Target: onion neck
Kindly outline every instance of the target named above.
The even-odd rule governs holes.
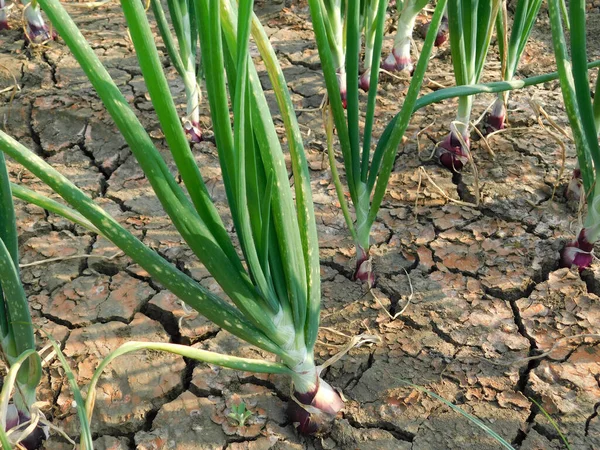
[[[587,198],[589,202],[587,215],[584,224],[584,228],[588,242],[595,243],[600,237],[600,185],[599,187],[600,180],[600,176],[596,177],[593,196]]]
[[[460,133],[463,138],[468,137],[469,133],[469,129],[471,113],[473,103],[473,99],[469,96],[470,97],[460,97],[458,104],[457,115],[455,121],[456,130]]]
[[[417,16],[420,11],[415,4],[414,0],[409,0],[405,8],[402,10],[398,20],[397,31],[394,41],[394,49],[407,41],[410,46],[410,41]]]
[[[319,383],[319,375],[314,360],[313,352],[307,352],[304,361],[292,368],[293,372],[292,379],[294,386],[294,391],[299,394],[306,394],[315,392]]]
[[[370,287],[374,286],[375,280],[372,270],[371,260],[369,252],[370,250],[370,243],[371,223],[369,222],[370,196],[366,184],[360,183],[357,189],[357,202],[355,206],[356,222],[355,221],[356,239],[355,243],[356,251],[356,268],[354,278],[363,282],[367,282]]]

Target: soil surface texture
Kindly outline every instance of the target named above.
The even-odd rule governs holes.
[[[508,131],[472,143],[473,164],[466,167],[462,177],[454,177],[429,156],[448,131],[457,105],[452,99],[423,109],[414,116],[400,148],[388,190],[373,232],[373,262],[378,284],[372,292],[352,280],[354,249],[343,219],[328,166],[320,107],[325,91],[306,3],[295,3],[280,10],[270,9],[264,22],[287,79],[305,141],[320,236],[323,286],[322,328],[315,354],[320,364],[361,333],[378,336],[381,342],[355,348],[324,372],[324,378],[344,393],[347,407],[323,437],[299,437],[284,410],[290,393],[288,381],[277,377],[240,373],[156,352],[139,352],[112,363],[100,382],[92,426],[97,450],[230,449],[492,450],[501,446],[466,418],[406,382],[425,387],[477,417],[514,446],[525,450],[565,449],[558,432],[532,399],[549,414],[574,450],[600,450],[600,347],[598,339],[567,337],[600,331],[600,263],[581,273],[558,267],[559,248],[579,230],[578,207],[563,199],[575,162],[574,145],[540,113],[539,106],[558,127],[569,130],[558,81],[510,94]],[[100,359],[129,339],[174,342],[235,355],[272,359],[269,355],[246,345],[188,309],[108,241],[39,208],[17,201],[22,273],[36,323],[60,342],[81,387],[88,383]],[[5,130],[58,169],[148,245],[215,293],[221,290],[183,242],[163,210],[127,146],[63,41],[31,46],[24,44],[15,8],[13,29],[0,33],[0,89],[18,84],[20,90],[4,92],[1,112]],[[176,171],[151,105],[119,5],[112,1],[93,10],[78,2],[65,4],[172,168]],[[66,435],[77,438],[77,417],[64,371],[56,359],[47,362],[40,397],[49,403],[44,412]],[[228,226],[232,229],[205,102],[200,115],[208,139],[192,147],[208,186]],[[544,5],[516,76],[521,77],[550,72],[554,67],[547,13]],[[402,105],[409,78],[383,75],[378,87],[375,138]],[[433,51],[422,93],[454,84],[448,45]],[[50,189],[10,159],[8,168],[15,181],[56,198]],[[590,60],[600,58],[600,14],[595,6],[589,18]],[[158,43],[178,106],[184,111],[184,89],[159,39]],[[226,417],[231,407],[242,400],[253,413],[245,427],[234,427]],[[494,42],[483,81],[498,80],[500,69]],[[475,98],[474,120],[494,101],[493,95]],[[55,434],[45,445],[50,450],[72,449],[65,439]],[[270,82],[258,57],[256,65],[267,90]],[[385,41],[384,57],[391,48],[393,32]],[[415,33],[417,50],[423,40]],[[48,340],[39,334],[40,347]],[[550,351],[542,358],[529,358]]]

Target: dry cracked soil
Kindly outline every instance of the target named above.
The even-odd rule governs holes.
[[[547,120],[538,121],[538,104],[559,127],[568,128],[557,81],[510,95],[509,131],[473,144],[474,168],[469,166],[459,180],[429,158],[435,143],[445,135],[456,104],[453,100],[427,107],[414,116],[398,154],[392,178],[372,238],[377,287],[372,293],[351,280],[353,251],[326,163],[320,106],[325,91],[305,1],[266,17],[265,26],[279,57],[297,108],[309,162],[321,245],[323,295],[322,328],[316,351],[320,363],[338,352],[352,337],[362,333],[380,336],[382,342],[357,348],[325,371],[325,379],[343,391],[348,405],[324,437],[298,437],[284,410],[290,390],[284,379],[230,371],[156,352],[136,353],[112,364],[99,383],[93,429],[97,450],[206,449],[390,449],[415,450],[500,448],[487,434],[440,402],[403,383],[408,380],[434,392],[476,416],[519,449],[533,450],[565,448],[556,430],[532,399],[552,417],[574,450],[600,449],[600,347],[595,339],[563,339],[573,335],[598,333],[600,326],[600,263],[583,272],[558,268],[558,249],[578,231],[577,206],[568,204],[562,195],[575,163],[574,148]],[[16,202],[24,280],[36,324],[60,342],[81,387],[88,383],[100,359],[128,339],[175,342],[235,355],[270,358],[194,314],[107,241],[37,207]],[[26,47],[18,26],[0,35],[0,88],[18,84],[21,90],[4,92],[1,110],[5,130],[61,171],[147,244],[212,291],[221,290],[181,240],[162,209],[140,169],[74,59],[61,41]],[[73,2],[66,5],[172,168],[176,172],[154,115],[119,6],[112,2],[94,10]],[[53,359],[46,366],[40,397],[47,402],[46,415],[67,434],[77,437],[75,410],[63,368]],[[547,15],[544,8],[518,71],[521,77],[553,70]],[[231,228],[214,144],[208,139],[192,148],[214,199]],[[384,75],[378,88],[376,136],[399,108],[409,83]],[[423,93],[453,83],[448,47],[441,47],[431,59]],[[242,400],[254,414],[246,427],[235,427],[225,419],[229,407]],[[53,196],[48,187],[10,160],[11,177],[29,187]],[[183,109],[183,88],[159,43],[173,92]],[[590,37],[600,30],[600,14],[595,6],[590,15]],[[55,434],[45,445],[52,450],[73,448]],[[494,98],[482,96],[475,99],[475,117],[482,113]],[[490,57],[484,80],[498,77],[498,60]],[[591,40],[590,59],[600,58],[599,40]],[[210,130],[208,110],[202,105],[203,127]],[[268,90],[268,80],[259,60],[256,64]],[[544,358],[522,360],[551,350]]]

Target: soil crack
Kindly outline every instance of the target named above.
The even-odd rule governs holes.
[[[540,352],[536,341],[527,331],[519,309],[515,300],[509,300],[508,302],[513,313],[513,318],[514,322],[517,327],[519,334],[528,340],[530,344],[528,355],[529,357],[537,355]],[[520,373],[519,378],[516,384],[516,391],[522,393],[525,397],[529,397],[526,392],[531,373],[541,364],[542,359],[529,360],[525,369]],[[532,426],[539,411],[535,403],[532,407],[531,412],[524,424],[518,432],[511,444],[518,447],[523,443],[532,427]]]
[[[375,359],[375,348],[369,354],[368,360],[365,365],[361,364],[356,371],[354,376],[346,383],[342,390],[347,391],[352,389],[357,386],[360,381],[365,373],[373,366]]]
[[[52,81],[54,86],[57,86],[58,82],[57,77],[57,67],[49,56],[47,51],[43,51],[41,55],[43,60],[50,68],[50,72]]]
[[[353,417],[349,414],[344,414],[344,417],[353,428],[360,429],[380,429],[388,432],[396,439],[400,441],[409,442],[413,442],[415,438],[415,434],[402,429],[395,425],[387,421],[383,421],[371,424],[363,424],[359,422]]]
[[[586,438],[589,434],[589,430],[590,426],[592,420],[599,416],[600,405],[600,401],[594,405],[594,409],[592,414],[588,417],[585,423],[585,434]],[[597,374],[595,377],[597,383],[600,388],[600,374]]]
[[[85,156],[89,159],[91,163],[103,176],[100,180],[100,186],[99,197],[105,197],[108,189],[108,181],[113,173],[108,170],[101,164],[97,161],[93,152],[87,148],[86,141],[86,135],[88,131],[89,127],[89,122],[86,122],[82,130],[78,135],[78,139],[76,145],[78,145],[81,150]]]

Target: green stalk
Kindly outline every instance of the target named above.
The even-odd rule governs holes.
[[[54,213],[96,234],[101,234],[101,232],[79,213],[71,208],[28,188],[11,182],[10,187],[14,196],[28,203],[30,203],[42,208],[47,211]],[[0,159],[4,154],[0,152]],[[0,205],[0,211],[4,208]]]
[[[169,215],[190,247],[240,309],[267,333],[274,328],[271,318],[264,310],[253,287],[250,279],[245,272],[229,238],[224,238],[218,241],[210,239],[210,230],[206,229],[201,222],[192,219],[186,220],[185,215],[181,213],[177,215]],[[123,10],[130,26],[130,32],[142,70],[154,104],[160,119],[161,111],[165,115],[164,122],[176,136],[183,140],[182,150],[187,162],[185,167],[193,170],[201,181],[202,179],[181,129],[177,122],[177,116],[173,102],[168,93],[168,86],[160,65],[151,30],[146,20],[142,6],[135,2],[123,1]],[[238,231],[240,230],[239,210],[232,208],[233,215]],[[218,252],[218,244],[229,251],[222,253]],[[227,109],[227,102],[220,104],[220,110]],[[228,197],[231,204],[235,197]],[[239,171],[234,168],[233,174]],[[173,151],[175,158],[178,153]],[[198,235],[205,239],[198,239]],[[261,299],[268,303],[268,299]],[[215,209],[211,201],[211,207]]]
[[[515,13],[509,43],[507,73],[506,79],[511,80],[516,72],[517,66],[529,37],[539,10],[541,6],[542,0],[519,0]]]
[[[456,128],[463,138],[468,138],[468,130],[470,126],[470,119],[473,103],[473,96],[469,96],[467,97],[459,97],[458,101],[458,105],[456,117]]]
[[[335,95],[339,95],[345,109],[347,102],[346,49],[347,15],[347,2],[344,0],[320,0],[321,6],[324,13],[324,23],[329,41],[329,47],[333,58],[339,89]]]
[[[0,426],[0,444],[2,448],[6,448],[10,449],[12,446],[6,433],[4,429],[4,427]]]
[[[35,342],[29,306],[20,278],[18,260],[18,240],[16,222],[9,178],[5,162],[4,155],[0,152],[0,305],[0,327],[2,334],[0,341],[0,346],[10,366],[19,355],[28,350],[35,350]],[[26,412],[36,399],[35,392],[41,378],[41,366],[31,359],[19,373],[17,378],[20,389],[15,397],[19,411]]]
[[[449,0],[448,7],[448,18],[452,56],[452,61],[457,85],[465,85],[475,83],[474,76],[476,61],[477,29],[477,22],[476,5],[474,15],[471,7],[471,2],[467,0],[463,1],[459,0]],[[459,102],[456,120],[456,128],[464,138],[467,134],[471,112],[472,101],[468,98],[459,98]]]
[[[252,35],[267,69],[285,127],[287,142],[291,158],[292,170],[294,177],[295,198],[297,215],[297,228],[300,233],[301,246],[306,270],[305,276],[307,289],[306,296],[306,321],[304,326],[306,348],[311,352],[317,338],[319,325],[321,292],[320,273],[319,246],[309,172],[303,144],[303,140],[293,106],[290,93],[277,57],[264,30],[254,14],[253,21]]]
[[[16,219],[11,190],[11,186],[6,167],[4,155],[0,152],[0,237],[4,242],[12,258],[13,264],[18,268],[18,239],[16,225]]]
[[[197,216],[183,191],[170,173],[168,168],[152,141],[101,63],[66,12],[56,0],[41,0],[40,3],[86,73],[125,139],[152,185],[168,215],[172,218],[188,242],[193,240],[189,227],[176,218]],[[172,101],[161,99],[161,95],[170,98],[168,88],[160,90],[155,96],[164,108],[160,115],[164,118],[171,115],[170,123],[163,124],[163,131],[178,142],[177,152],[172,150],[184,179],[188,179],[188,191],[204,224],[209,228],[211,235],[216,236],[218,245],[224,249],[215,253],[225,253],[233,266],[239,268],[241,263],[230,242],[226,231],[210,198],[208,191],[198,175],[198,171],[180,126]],[[131,31],[136,34],[144,24],[148,32],[143,34],[142,39],[147,39],[152,36],[142,7],[137,8],[137,3],[127,2],[128,10],[136,12],[138,19]],[[160,82],[160,74],[164,78],[160,64],[152,55],[148,55],[146,64],[160,67],[160,71],[156,75],[156,83],[146,82],[152,86]]]
[[[452,58],[455,79],[457,85],[463,85],[468,84],[468,71],[466,55],[467,50],[464,36],[468,34],[466,27],[463,26],[463,20],[460,0],[448,0],[448,20],[450,40],[450,48],[457,56]],[[463,28],[465,30],[463,35]]]
[[[93,444],[92,435],[89,422],[86,415],[85,404],[81,391],[78,386],[76,378],[61,348],[61,345],[49,334],[42,329],[39,329],[46,334],[46,336],[53,348],[65,373],[71,391],[76,405],[77,413],[80,429],[80,450],[94,450]]]
[[[292,376],[297,412],[289,418],[301,424],[300,431],[313,432],[311,414],[317,409],[319,418],[336,415],[344,407],[340,396],[319,377],[313,350],[318,331],[320,302],[319,253],[309,175],[300,133],[287,87],[273,50],[261,29],[253,24],[252,0],[241,0],[238,13],[235,4],[216,0],[195,3],[191,8],[197,20],[190,20],[190,33],[199,33],[218,152],[230,211],[245,259],[244,266],[236,253],[230,255],[227,250],[233,247],[232,240],[210,224],[210,213],[217,210],[208,197],[210,211],[199,210],[197,201],[203,201],[202,193],[192,192],[179,165],[190,155],[189,147],[181,145],[183,135],[158,57],[152,34],[141,4],[124,0],[122,5],[147,87],[188,192],[179,187],[156,148],[148,144],[149,139],[116,87],[57,0],[42,0],[50,7],[51,15],[121,129],[163,206],[184,239],[228,295],[228,302],[210,293],[145,246],[64,177],[13,139],[0,132],[0,150],[6,153],[48,185],[82,216],[174,294],[221,327],[244,340],[276,355],[283,363],[252,361],[180,347],[178,353],[241,370],[286,374]],[[291,158],[296,197],[292,192],[282,149],[256,69],[248,53],[249,35],[255,29],[255,40],[264,58],[284,121]],[[190,168],[191,181],[203,185],[196,165]],[[149,344],[151,349],[173,351],[171,344]],[[177,30],[186,15],[175,12]],[[173,10],[182,5],[173,0]]]
[[[140,66],[154,106],[171,152],[190,195],[199,214],[231,262],[237,270],[242,266],[231,243],[210,197],[192,153],[180,125],[174,102],[169,94],[169,89],[156,48],[151,30],[148,23],[142,5],[135,2],[123,1],[122,6],[128,23]],[[172,219],[176,222],[176,218],[169,214]],[[186,233],[182,234],[186,239]],[[163,204],[168,213],[167,207]]]
[[[31,317],[26,296],[19,277],[18,266],[13,263],[12,256],[1,238],[0,241],[0,283],[4,297],[5,310],[8,320],[8,334],[2,338],[2,348],[7,358],[9,366],[13,364],[18,356],[24,352],[31,351],[35,352],[35,342]],[[19,372],[17,376],[17,381],[20,388],[15,395],[16,407],[21,411],[26,411],[36,401],[36,390],[42,376],[41,363],[30,360]]]
[[[183,357],[227,368],[248,372],[293,375],[293,372],[285,365],[278,363],[260,360],[224,355],[219,353],[207,351],[183,345],[167,343],[151,342],[140,342],[132,341],[124,344],[107,355],[102,361],[96,370],[88,386],[88,395],[86,399],[86,412],[88,421],[92,420],[91,419],[96,397],[96,386],[105,368],[117,358],[126,354],[142,350],[148,350],[166,352],[176,354]]]
[[[4,133],[0,131],[0,149],[29,170],[52,189],[89,221],[104,235],[142,267],[154,278],[182,300],[214,323],[253,345],[279,355],[283,353],[277,345],[237,310],[228,303],[211,293],[146,246],[115,220],[72,183],[35,154]]]
[[[355,243],[359,240],[350,213],[346,199],[344,195],[344,190],[337,170],[335,156],[333,147],[334,125],[331,111],[329,106],[329,110],[324,115],[325,126],[327,139],[327,149],[330,168],[338,199],[346,224]]]
[[[345,27],[345,19],[346,15],[342,8],[342,0],[324,0],[321,5],[326,13],[325,25],[336,70],[340,73],[340,81],[345,79],[345,56],[346,50]]]
[[[251,145],[254,139],[250,117],[249,101],[247,89],[248,79],[248,49],[252,8],[253,1],[240,1],[241,13],[238,17],[237,32],[237,45],[236,52],[237,61],[236,68],[237,78],[235,82],[235,97],[233,102],[234,116],[234,147],[237,151],[237,175],[234,189],[239,216],[237,221],[240,226],[237,230],[250,271],[257,286],[267,300],[274,315],[281,309],[271,284],[269,284],[261,266],[260,261],[253,237],[247,200],[246,157],[246,141]]]
[[[150,0],[150,2],[161,37],[167,50],[167,53],[173,65],[181,77],[183,77],[185,73],[184,66],[176,45],[170,30],[169,25],[162,6],[161,0]]]
[[[399,143],[406,128],[423,79],[425,70],[445,7],[446,1],[439,2],[414,76],[402,109],[406,119],[386,137],[389,146],[384,149],[376,149],[369,169],[370,148],[376,89],[369,93],[364,146],[360,149],[358,86],[358,67],[360,35],[359,16],[360,9],[358,2],[349,2],[347,14],[347,40],[346,71],[348,89],[347,120],[344,116],[341,103],[333,93],[337,92],[337,86],[331,51],[321,2],[317,0],[309,0],[311,14],[317,45],[331,104],[331,111],[338,134],[342,152],[348,188],[355,211],[356,222],[348,226],[355,241],[357,252],[357,268],[354,277],[372,284],[374,280],[370,269],[369,248],[370,232],[385,191]],[[377,80],[385,11],[385,1],[379,8],[376,22],[378,27],[374,45],[378,49],[372,56],[372,63],[378,68],[370,76],[375,85]],[[328,142],[333,178],[346,222],[350,222],[344,195],[331,150],[331,143]],[[374,193],[372,203],[370,197]]]
[[[358,196],[358,191],[360,184],[360,142],[359,117],[360,113],[359,100],[359,89],[358,85],[359,75],[359,59],[360,53],[361,31],[359,26],[360,8],[360,1],[348,1],[347,10],[346,65],[347,105],[347,125],[350,143],[350,152],[351,158],[349,162],[344,161],[346,168],[346,172],[352,171],[352,179],[355,180],[355,190]]]
[[[367,183],[362,183],[357,187],[358,195],[358,200],[355,206],[356,221],[355,226],[357,238],[356,242],[358,245],[360,250],[363,251],[368,255],[368,251],[370,247],[370,232],[372,227],[372,223],[369,219],[370,201],[370,193],[366,184]]]
[[[464,55],[467,68],[467,85],[476,80],[471,80],[476,72],[479,61],[477,57],[480,49],[478,47],[480,30],[483,28],[480,25],[479,19],[485,19],[485,15],[478,16],[480,6],[484,9],[489,5],[489,1],[485,1],[481,2],[472,0],[462,0],[460,5],[462,14],[462,19],[465,49]]]
[[[502,0],[501,5],[502,6],[496,18],[496,28],[497,42],[501,63],[501,68],[502,80],[509,80],[508,73],[509,73],[508,56],[508,46],[509,42],[508,37],[508,12],[505,0]]]
[[[486,58],[488,52],[494,29],[495,18],[498,16],[500,4],[501,0],[491,0],[491,2],[481,2],[477,11],[478,17],[477,16],[478,22],[477,39],[475,53],[476,68],[473,81],[469,83],[478,82],[481,78]]]
[[[11,193],[11,186],[5,161],[4,154],[0,152],[0,239],[7,245],[7,249],[10,254],[13,266],[18,267],[18,240],[15,215],[13,201]],[[3,292],[1,280],[0,283],[0,339],[9,339],[12,335],[12,331],[10,325],[10,320],[7,309],[5,293]]]
[[[285,315],[292,313],[297,338],[304,328],[307,292],[306,286],[303,282],[306,278],[303,245],[300,234],[298,219],[290,189],[285,188],[273,189],[272,205],[275,236],[269,239],[275,241],[278,251],[270,245],[269,252],[275,260],[270,266],[270,271],[274,273],[272,278],[277,290],[285,295],[277,294]],[[275,186],[289,186],[289,181],[285,161],[269,108],[254,65],[249,63],[249,79],[252,86],[252,112],[255,136],[260,152],[260,157],[266,172],[273,174]],[[228,48],[233,52],[233,57],[237,59],[236,32],[237,13],[233,4],[229,2],[220,2],[221,12],[223,20],[223,31]],[[275,73],[278,69],[278,64],[269,63],[264,55],[265,49],[259,38],[254,37],[270,72]],[[295,148],[296,139],[289,134],[290,121],[287,114],[283,114],[291,150]],[[279,102],[278,82],[274,79],[275,92]],[[298,196],[298,210],[303,204],[303,196]],[[277,276],[281,271],[283,267],[283,277]],[[302,183],[296,183],[297,190]],[[293,167],[296,158],[292,157]],[[312,203],[308,209],[312,210]],[[303,178],[298,176],[297,181]],[[293,157],[296,152],[291,152]]]
[[[593,170],[594,162],[598,168],[598,156],[591,155],[583,128],[583,122],[580,118],[577,101],[577,96],[575,90],[575,84],[569,60],[567,54],[567,49],[560,12],[559,0],[549,0],[548,3],[553,42],[554,51],[556,59],[560,85],[567,114],[570,122],[585,190],[589,203],[592,200],[593,192],[592,188],[594,180]]]
[[[33,398],[28,400],[32,402],[18,406],[19,412],[28,413],[30,407],[35,401],[35,388],[37,388],[37,384],[28,386],[23,384],[20,380],[24,373],[32,373],[28,371],[33,367],[39,368],[39,374],[41,378],[41,360],[34,347],[25,350],[11,358],[8,371],[6,375],[3,379],[3,386],[0,395],[0,428],[6,430],[6,424],[4,420],[6,416],[12,390],[17,385],[14,398],[16,400],[20,397],[21,393],[30,394],[33,388]],[[0,240],[0,248],[2,245]],[[24,405],[26,409],[22,409]],[[12,448],[11,446],[6,448]]]
[[[167,50],[170,59],[183,81],[186,95],[186,116],[183,121],[184,129],[191,138],[191,142],[198,142],[201,138],[199,127],[199,109],[201,98],[200,84],[201,78],[197,78],[196,57],[196,31],[194,14],[190,10],[194,6],[185,0],[169,0],[168,6],[179,45],[178,49],[175,43],[160,0],[150,0],[160,33]]]
[[[353,156],[351,150],[350,137],[343,107],[342,102],[338,95],[331,94],[339,92],[339,85],[336,74],[336,69],[333,62],[333,58],[326,30],[324,16],[320,0],[309,0],[312,22],[326,86],[337,132],[343,157],[346,178],[352,202],[356,204],[357,198],[356,186],[357,184],[352,167]]]
[[[186,92],[187,104],[187,114],[184,124],[186,131],[192,135],[193,141],[197,140],[193,133],[193,129],[198,127],[199,123],[199,108],[200,96],[199,85],[196,79],[196,55],[195,48],[196,40],[193,36],[192,31],[193,27],[192,22],[193,18],[188,4],[188,0],[168,0],[168,4],[173,24],[177,37],[179,45],[179,53],[183,70],[180,74],[184,82]]]
[[[567,9],[566,2],[565,0],[561,0],[560,3],[560,8],[562,16],[562,18],[564,21],[566,29],[570,32],[571,28],[571,26]]]
[[[378,18],[380,9],[379,4],[384,1],[387,5],[387,0],[372,0],[365,2],[364,21],[365,21],[364,28],[364,54],[364,71],[369,74],[374,60],[374,54],[380,55],[381,51],[377,52],[375,46],[376,35],[378,31],[378,22],[380,22]],[[376,59],[379,60],[379,55]]]
[[[369,66],[370,70],[370,85],[375,87],[369,90],[367,103],[365,124],[363,138],[363,145],[361,163],[361,181],[366,184],[368,174],[371,150],[371,142],[377,93],[377,89],[381,59],[380,56],[382,51],[384,28],[385,18],[388,2],[387,0],[379,0],[378,5],[377,14],[373,25],[374,31],[374,39],[371,60]]]
[[[571,42],[572,74],[575,88],[576,100],[579,116],[588,148],[594,162],[596,177],[600,174],[600,147],[598,141],[598,133],[595,124],[592,102],[590,95],[589,80],[587,68],[587,49],[586,40],[587,36],[586,17],[586,4],[585,0],[570,0],[569,5],[569,13],[570,21],[572,25],[570,34]]]
[[[512,80],[516,72],[518,64],[522,56],[526,44],[529,38],[540,8],[542,0],[518,0],[509,39],[507,39],[507,18],[506,2],[502,2],[503,8],[497,15],[497,21],[496,26],[498,41],[502,64],[502,76],[503,80]],[[503,95],[498,95],[497,99],[490,113],[486,116],[483,129],[487,133],[505,128],[506,112],[506,106],[508,102],[508,92]]]

